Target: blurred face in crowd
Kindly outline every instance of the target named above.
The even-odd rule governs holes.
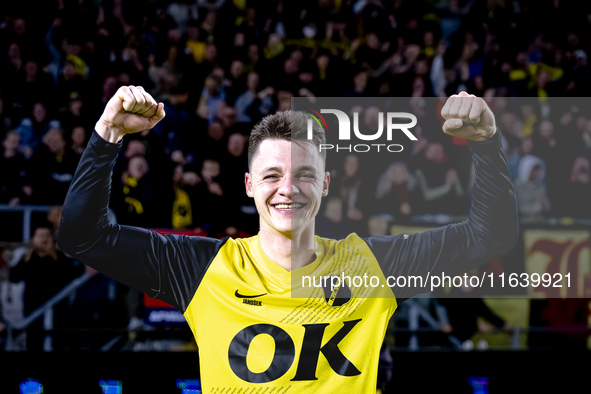
[[[35,231],[33,238],[33,247],[37,250],[43,253],[49,253],[54,250],[53,240],[52,233],[50,229],[46,227],[38,227]]]
[[[365,91],[367,84],[368,80],[368,76],[367,72],[364,71],[359,73],[354,77],[354,82],[355,90],[359,92]]]
[[[63,68],[62,72],[64,79],[64,80],[68,81],[72,79],[76,76],[76,70],[73,64],[71,63],[66,63]]]
[[[235,79],[237,79],[241,77],[244,71],[244,66],[241,60],[234,60],[231,64],[230,68],[230,72],[231,76]]]
[[[259,75],[256,73],[249,73],[247,77],[247,86],[248,90],[255,92],[256,92],[257,89],[260,81]]]
[[[149,170],[149,166],[146,160],[142,157],[134,157],[129,161],[128,166],[128,171],[129,175],[133,177],[138,179],[142,178],[146,174],[147,174]]]
[[[141,141],[137,140],[133,140],[128,143],[124,156],[129,160],[135,157],[144,157],[146,153],[146,149],[144,144]]]
[[[44,142],[52,153],[57,154],[63,154],[66,146],[66,142],[60,130],[54,128],[48,131],[44,138]]]
[[[395,185],[401,185],[408,181],[409,175],[407,168],[404,164],[400,163],[394,163],[388,170],[388,179]]]
[[[571,182],[576,183],[589,184],[591,180],[591,167],[589,159],[582,156],[580,156],[575,159],[571,172],[571,176],[570,178]]]
[[[224,135],[224,131],[223,127],[220,122],[214,121],[209,123],[208,128],[208,136],[215,141],[219,141],[222,139]]]
[[[280,112],[285,111],[291,109],[291,99],[294,95],[290,92],[286,91],[280,91],[277,93],[278,103],[279,101],[278,110],[276,111]]]
[[[247,173],[245,179],[247,195],[255,200],[255,204],[260,216],[261,232],[267,231],[276,232],[290,236],[294,233],[299,234],[305,230],[313,229],[314,221],[320,207],[321,198],[327,194],[330,176],[324,169],[325,164],[316,147],[309,141],[295,143],[289,140],[279,139],[266,139],[260,144],[251,164],[251,171]]]
[[[297,73],[298,69],[298,65],[297,64],[293,59],[289,58],[290,59],[286,59],[284,63],[284,72],[289,75]]]
[[[72,131],[71,138],[73,143],[77,145],[83,145],[85,141],[86,137],[86,133],[84,128],[81,126],[76,126]]]
[[[74,99],[70,101],[68,107],[70,112],[75,116],[81,116],[81,111],[83,106],[83,102],[82,100],[78,98],[79,99]]]
[[[529,138],[527,138],[522,141],[521,150],[523,156],[531,154],[531,153],[533,150],[533,140]]]
[[[433,46],[434,40],[434,36],[432,31],[425,31],[423,35],[423,41],[426,47],[429,47]]]
[[[236,120],[236,112],[234,108],[235,107],[225,105],[225,106],[221,107],[219,115],[222,121],[223,125],[226,129],[231,127],[235,124]]]
[[[259,58],[259,49],[257,45],[256,44],[252,44],[248,46],[247,52],[247,56],[250,60],[252,62],[258,62]]]
[[[25,69],[26,79],[29,80],[35,78],[38,72],[38,66],[36,62],[30,60],[26,62],[24,69]]]
[[[6,135],[4,140],[2,141],[2,145],[4,149],[3,156],[8,159],[12,158],[17,155],[18,151],[19,141],[20,140],[18,132],[11,132]]]
[[[50,223],[54,226],[55,231],[57,231],[58,230],[61,223],[61,216],[63,208],[61,205],[57,205],[51,207],[47,215],[47,218]]]
[[[220,167],[218,162],[214,160],[205,160],[203,164],[201,173],[202,177],[205,181],[205,182],[210,183],[220,174]]]
[[[182,180],[183,174],[183,166],[184,165],[180,164],[176,166],[173,172],[173,181],[175,182],[179,182]]]
[[[344,165],[344,172],[347,177],[352,177],[356,175],[358,170],[359,170],[359,160],[357,156],[353,154],[352,154],[345,156]]]
[[[45,119],[47,114],[45,106],[41,103],[39,102],[34,104],[32,112],[33,117],[36,122],[43,122]]]
[[[217,52],[218,54],[217,48],[215,45],[211,44],[210,45],[206,45],[204,53],[204,57],[209,60],[215,60],[217,57]]]
[[[219,88],[216,79],[209,77],[205,79],[204,83],[204,87],[212,97],[217,97],[219,93]]]
[[[320,70],[325,70],[328,68],[329,62],[329,57],[326,55],[320,55],[316,60],[317,65]]]
[[[437,164],[442,163],[445,157],[444,148],[442,144],[438,142],[431,142],[428,146],[425,152],[425,158],[428,160],[433,162]]]
[[[379,130],[380,112],[379,107],[371,106],[364,111],[363,116],[363,120],[364,124],[368,127],[369,131],[377,132],[378,128]],[[384,124],[382,122],[382,127]]]
[[[377,34],[373,33],[369,33],[367,36],[366,41],[367,39],[367,46],[371,49],[378,50],[380,46],[380,42],[378,37]]]
[[[5,153],[5,157],[8,153],[8,156],[12,157],[13,156],[17,153],[20,139],[18,133],[14,132],[10,132],[2,142],[2,146],[4,147]]]
[[[227,149],[230,154],[235,157],[240,157],[244,153],[244,149],[246,140],[243,134],[235,133],[229,136]]]
[[[14,60],[19,59],[20,59],[21,55],[20,47],[15,43],[13,43],[9,45],[8,50],[8,54],[9,58]]]
[[[424,96],[425,88],[425,84],[423,79],[418,77],[413,80],[411,97],[422,97]]]
[[[17,35],[21,35],[25,33],[26,29],[26,23],[25,19],[22,18],[18,18],[14,20],[13,25],[13,30]]]
[[[236,33],[234,37],[234,45],[237,46],[244,46],[245,44],[245,37],[244,33],[238,32],[240,33]]]
[[[539,130],[539,132],[542,137],[546,139],[551,137],[553,135],[554,131],[554,127],[552,123],[552,122],[545,120],[540,123]]]
[[[117,81],[116,77],[112,76],[105,78],[102,88],[103,94],[110,97],[114,95],[118,88],[117,85]]]

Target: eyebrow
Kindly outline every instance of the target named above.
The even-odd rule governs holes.
[[[268,167],[261,170],[261,173],[276,172],[282,173],[283,169],[279,167],[275,166],[271,167]],[[316,172],[316,168],[313,166],[309,166],[305,165],[298,168],[297,167],[297,171],[309,171]]]
[[[261,173],[274,172],[282,172],[282,169],[279,167],[273,166],[275,167],[268,167],[261,170]]]
[[[298,168],[297,171],[309,171],[316,172],[316,168],[312,166],[302,166]]]

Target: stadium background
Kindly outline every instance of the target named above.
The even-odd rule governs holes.
[[[448,96],[463,90],[488,99],[503,133],[505,150],[517,188],[522,230],[521,244],[509,255],[490,264],[498,272],[519,272],[529,261],[549,259],[558,263],[590,265],[591,121],[584,98],[588,92],[591,4],[573,1],[465,1],[341,0],[281,1],[274,0],[114,1],[22,1],[3,5],[0,11],[0,138],[0,221],[1,349],[4,367],[0,376],[2,392],[18,392],[18,385],[29,377],[39,381],[46,393],[61,392],[182,392],[182,379],[198,379],[196,347],[188,328],[174,311],[63,256],[48,238],[57,236],[60,207],[79,159],[106,102],[122,84],[140,85],[165,104],[166,118],[152,131],[126,137],[114,172],[111,204],[114,222],[194,235],[246,237],[257,232],[258,220],[254,203],[244,195],[245,149],[250,128],[266,114],[289,108],[291,97],[413,97],[420,106],[421,98]],[[534,392],[554,392],[586,387],[584,371],[589,368],[590,280],[587,275],[578,286],[576,299],[483,298],[485,303],[439,302],[434,298],[408,303],[396,313],[386,339],[393,357],[386,369],[394,373],[384,392]],[[319,235],[337,238],[353,230],[362,235],[418,231],[456,220],[466,213],[470,186],[469,155],[464,142],[442,137],[440,133],[424,129],[418,141],[408,146],[401,160],[372,170],[375,179],[362,177],[364,162],[355,156],[328,163],[333,177],[331,193],[321,209],[317,226]],[[569,105],[547,113],[548,97],[570,97]],[[539,97],[532,105],[514,105],[514,97]],[[31,259],[44,266],[42,271],[31,270]],[[540,379],[538,373],[546,369],[554,371]]]

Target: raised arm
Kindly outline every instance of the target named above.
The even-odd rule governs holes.
[[[426,278],[443,271],[447,275],[459,275],[490,261],[510,251],[518,241],[518,219],[516,198],[505,156],[501,148],[499,134],[496,128],[494,117],[484,100],[463,93],[449,98],[442,110],[442,115],[446,120],[443,127],[445,133],[467,139],[471,151],[474,168],[474,185],[470,213],[466,221],[411,235],[388,237],[371,237],[366,240],[386,275],[399,276],[419,276]],[[431,288],[396,288],[392,289],[397,298],[408,298],[419,293],[426,292]]]
[[[122,87],[108,103],[83,154],[68,192],[63,208],[58,243],[62,250],[109,277],[167,302],[184,312],[209,264],[224,242],[208,238],[171,235],[162,235],[149,230],[121,225],[109,225],[108,202],[110,197],[112,172],[125,134],[132,133],[151,128],[165,116],[162,103],[158,104],[140,87]]]

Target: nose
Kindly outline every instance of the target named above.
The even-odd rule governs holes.
[[[292,196],[299,193],[299,190],[296,184],[292,178],[293,177],[284,176],[286,177],[283,177],[279,186],[278,193],[281,195],[290,199],[292,198]]]

